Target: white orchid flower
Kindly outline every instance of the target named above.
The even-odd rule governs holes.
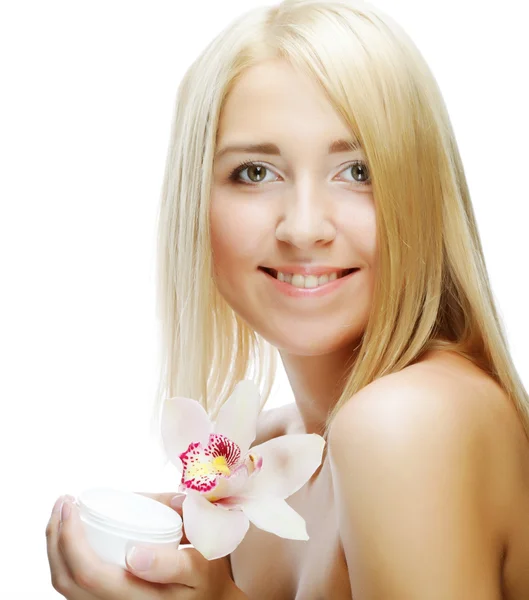
[[[284,538],[308,541],[305,520],[286,503],[285,499],[301,488],[310,478],[321,463],[325,440],[317,434],[289,434],[272,439],[249,449],[255,439],[257,422],[260,409],[260,398],[258,388],[252,381],[242,380],[236,386],[232,394],[219,411],[218,418],[214,424],[198,401],[178,396],[166,400],[162,409],[161,432],[166,454],[182,476],[178,492],[187,492],[182,508],[184,526],[188,540],[205,558],[212,560],[228,555],[239,545],[248,530],[250,521],[259,528]]]

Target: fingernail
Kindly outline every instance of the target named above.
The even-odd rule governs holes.
[[[127,553],[127,563],[134,569],[140,571],[146,570],[150,568],[153,562],[154,558],[154,554],[152,550],[142,547],[133,546]]]
[[[71,508],[69,500],[65,497],[61,507],[61,515],[60,519],[61,523],[62,523],[67,520],[70,515],[71,511]]]
[[[170,502],[171,507],[175,509],[182,508],[183,501],[185,500],[187,494],[179,493],[174,496],[173,497]]]

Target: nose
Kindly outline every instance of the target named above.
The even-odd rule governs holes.
[[[323,194],[318,192],[314,187],[295,190],[291,194],[285,193],[283,205],[284,210],[276,230],[276,239],[288,243],[302,249],[308,249],[315,245],[323,245],[333,240],[336,235],[336,230],[330,215],[330,206]]]

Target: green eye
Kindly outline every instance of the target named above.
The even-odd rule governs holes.
[[[237,183],[241,183],[249,185],[261,183],[264,178],[263,172],[269,170],[266,166],[252,161],[248,161],[241,164],[234,169],[230,174],[229,179]],[[250,182],[244,181],[239,178],[240,174],[246,170],[248,171]],[[257,180],[253,180],[253,176],[255,176]]]
[[[267,172],[271,170],[268,167],[260,163],[252,161],[246,161],[237,166],[229,175],[229,180],[233,182],[248,185],[257,185],[262,184]],[[355,160],[340,172],[342,172],[352,169],[353,175],[354,183],[361,185],[369,185],[371,182],[368,168],[365,161]],[[247,170],[249,181],[240,180],[240,174]],[[359,179],[356,178],[358,175]]]
[[[370,176],[368,168],[366,164],[362,161],[356,161],[348,166],[346,170],[351,168],[353,172],[353,178],[355,173],[360,176],[361,180],[355,180],[355,182],[362,185],[366,185],[370,183]]]

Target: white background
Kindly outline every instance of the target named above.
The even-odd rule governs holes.
[[[172,465],[166,467],[149,434],[150,408],[155,391],[157,358],[154,294],[155,223],[176,88],[186,68],[216,33],[243,10],[265,2],[197,0],[193,2],[150,0],[32,1],[16,0],[0,2],[0,261],[2,286],[0,320],[0,395],[3,413],[0,423],[2,537],[0,597],[12,600],[59,598],[50,583],[44,531],[54,500],[63,493],[75,495],[94,484],[133,490],[166,491],[177,489]],[[400,22],[422,50],[441,86],[453,123],[470,186],[493,288],[506,327],[514,360],[525,384],[529,385],[527,296],[528,218],[528,45],[522,0],[503,0],[500,11],[496,2],[449,0],[439,3],[410,0],[379,0],[376,4]],[[269,406],[292,400],[283,372]]]

